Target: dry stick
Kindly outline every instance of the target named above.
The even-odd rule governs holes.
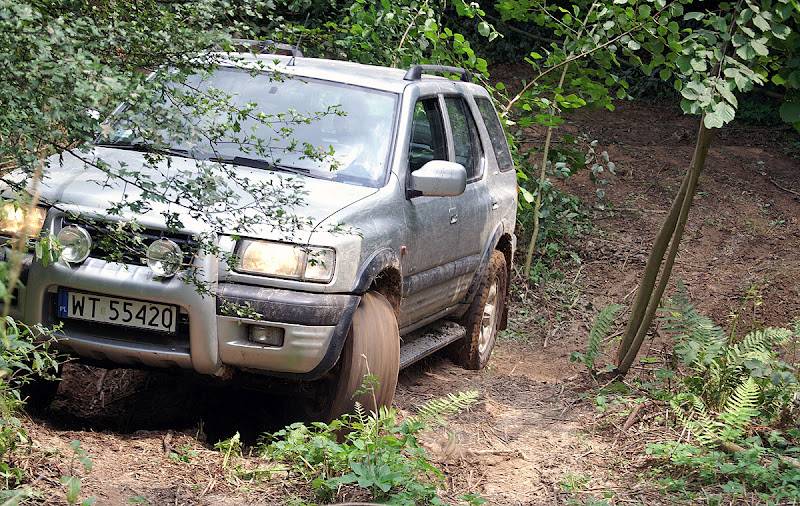
[[[635,337],[642,319],[652,290],[669,242],[676,227],[681,208],[690,179],[688,172],[683,180],[680,189],[662,226],[656,238],[645,268],[644,274],[637,289],[637,294],[626,329],[618,349],[617,362],[621,363],[632,343]]]
[[[668,283],[691,207],[700,174],[704,166],[709,147],[714,135],[712,130],[706,128],[704,122],[704,115],[700,120],[700,126],[697,136],[697,141],[689,172],[689,184],[683,200],[678,221],[674,230],[668,255],[665,262],[655,291],[651,293],[645,313],[638,326],[635,336],[623,359],[619,363],[617,370],[620,374],[625,374],[635,359],[652,321]]]

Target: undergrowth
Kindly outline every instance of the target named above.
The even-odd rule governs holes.
[[[793,329],[757,326],[746,332],[740,332],[741,322],[735,313],[728,332],[695,309],[681,285],[677,292],[662,308],[658,323],[661,331],[673,340],[672,352],[662,361],[653,357],[642,357],[639,362],[644,366],[660,362],[663,366],[654,371],[652,382],[646,375],[605,386],[598,396],[598,409],[607,410],[610,405],[621,407],[647,403],[655,407],[656,413],[666,407],[669,416],[657,418],[667,431],[660,431],[660,440],[646,446],[645,451],[652,459],[652,473],[669,493],[680,493],[687,500],[713,503],[741,501],[751,503],[780,504],[800,502],[800,388],[796,364],[787,362],[787,349],[800,336],[800,323],[795,323]],[[590,336],[590,345],[585,353],[575,356],[593,370],[600,345],[611,329],[609,320],[618,308],[607,308],[600,315]],[[636,399],[631,396],[633,389],[644,394]],[[620,413],[624,417],[632,416],[632,411]]]
[[[346,414],[330,422],[294,423],[279,431],[264,437],[255,450],[260,457],[269,461],[270,465],[265,474],[269,476],[277,471],[288,472],[292,481],[302,483],[312,489],[315,500],[328,503],[344,496],[397,505],[445,505],[438,493],[444,484],[444,474],[431,460],[418,438],[423,430],[442,424],[446,417],[455,415],[467,409],[477,401],[479,394],[475,391],[465,391],[429,401],[420,407],[415,415],[401,417],[396,409],[383,407],[376,412],[368,412],[358,404],[354,414]],[[216,445],[223,455],[223,468],[233,467],[240,473],[253,472],[232,462],[241,452],[241,442],[235,437]],[[468,494],[460,498],[465,504],[483,504],[483,500],[476,495]]]

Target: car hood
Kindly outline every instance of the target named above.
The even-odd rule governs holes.
[[[143,193],[136,185],[118,178],[112,179],[94,165],[99,160],[115,169],[122,167],[127,171],[144,174],[152,181],[158,183],[175,174],[184,174],[183,179],[191,180],[193,175],[200,175],[201,167],[197,160],[180,157],[166,157],[153,167],[146,162],[144,153],[112,148],[96,147],[88,151],[74,154],[66,153],[52,157],[41,190],[42,197],[47,201],[60,204],[67,208],[101,215],[112,206],[119,203],[125,195],[130,202]],[[336,212],[363,198],[375,193],[377,189],[299,175],[245,167],[232,166],[237,181],[248,179],[253,183],[265,183],[277,188],[286,187],[281,193],[285,198],[300,196],[301,201],[293,206],[281,205],[285,212],[297,217],[301,224],[295,232],[308,231]],[[210,228],[204,218],[176,204],[150,203],[153,208],[135,218],[148,226],[163,225],[163,212],[177,213],[187,230],[197,233]],[[266,238],[275,235],[274,224],[266,222],[255,226],[246,234]],[[254,196],[235,182],[226,185],[236,194],[240,204],[254,203]],[[219,217],[232,212],[220,208]],[[126,218],[134,218],[133,214],[122,212]]]

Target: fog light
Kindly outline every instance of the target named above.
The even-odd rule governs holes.
[[[284,329],[279,327],[261,326],[249,326],[249,340],[255,343],[267,346],[282,347],[284,340]]]
[[[60,256],[64,261],[71,264],[75,264],[83,262],[89,255],[92,242],[90,234],[82,227],[75,225],[69,225],[61,229],[57,235],[57,239],[62,249]]]
[[[168,239],[160,239],[150,244],[146,253],[147,265],[156,276],[161,277],[173,277],[179,270],[183,261],[183,254],[180,248],[175,242]]]

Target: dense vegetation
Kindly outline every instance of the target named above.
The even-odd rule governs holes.
[[[5,70],[0,77],[0,177],[10,190],[3,196],[2,219],[21,216],[34,221],[39,203],[38,184],[48,175],[47,156],[68,151],[80,157],[84,147],[103,131],[103,120],[124,100],[137,112],[136,132],[157,145],[159,132],[166,128],[182,135],[185,115],[172,115],[159,98],[167,95],[183,105],[183,114],[216,111],[223,121],[202,135],[237,131],[251,110],[231,107],[225,94],[193,95],[179,85],[194,73],[212,71],[221,56],[212,50],[231,49],[239,36],[302,43],[305,54],[402,67],[416,61],[466,66],[494,95],[514,148],[520,185],[519,233],[523,247],[523,282],[544,283],[550,263],[572,257],[562,241],[588,228],[584,203],[558,189],[554,181],[588,169],[596,186],[597,206],[604,206],[604,187],[616,164],[589,139],[559,133],[565,112],[583,107],[614,109],[614,99],[625,99],[653,82],[688,114],[700,115],[695,156],[655,244],[622,338],[615,373],[627,373],[662,303],[713,131],[733,122],[742,97],[760,88],[780,96],[779,118],[800,130],[800,4],[795,0],[740,0],[732,3],[652,0],[574,1],[564,5],[533,0],[464,1],[271,0],[114,3],[73,0],[0,0],[0,59]],[[678,381],[652,389],[652,399],[668,404],[692,438],[655,444],[649,449],[668,468],[703,482],[720,481],[732,494],[753,492],[771,500],[798,499],[796,423],[797,372],[780,358],[780,345],[798,330],[754,329],[726,333],[699,314],[679,295],[667,308],[664,323],[675,338],[674,356],[683,364],[663,373]],[[424,426],[417,417],[399,421],[395,412],[346,418],[331,425],[289,427],[261,450],[277,461],[291,462],[294,452],[312,453],[316,460],[291,471],[311,483],[321,500],[334,499],[337,487],[356,484],[375,498],[392,498],[399,502],[435,501],[438,472],[418,449],[415,436]],[[6,308],[0,326],[0,477],[11,498],[36,493],[14,460],[28,442],[18,416],[26,383],[56,371],[59,362],[46,343],[53,329],[28,327],[10,317],[9,309],[20,280],[19,252],[32,250],[40,262],[54,261],[60,247],[52,238],[32,233],[23,225],[0,263],[0,295]],[[197,220],[245,229],[260,219],[271,220],[292,233],[307,225],[291,212],[297,202],[293,186],[267,187],[231,179],[220,164],[208,163],[201,178],[176,176],[157,183],[144,174],[100,161],[93,164],[111,179],[124,179],[141,191],[108,211],[119,214],[170,204],[188,209]],[[621,307],[601,311],[587,351],[578,358],[595,371],[602,339]],[[258,207],[242,209],[236,223],[220,223],[215,208],[236,203],[232,183],[257,197]],[[515,62],[526,71],[520,82],[502,84],[490,74],[495,61]],[[127,230],[108,230],[110,239],[123,251],[138,231],[133,223]],[[310,117],[261,117],[264,123],[303,123],[337,111],[325,109]],[[68,502],[78,503],[81,484],[69,474],[63,478]],[[531,146],[524,134],[531,126],[546,131],[544,145]],[[330,154],[310,146],[295,147],[323,161]],[[335,435],[345,427],[354,435],[341,442]],[[261,145],[241,131],[241,145]],[[154,152],[149,164],[153,169],[166,154]],[[76,460],[91,465],[76,443]],[[200,291],[209,289],[201,280],[191,279]],[[216,253],[211,239],[202,246]]]

